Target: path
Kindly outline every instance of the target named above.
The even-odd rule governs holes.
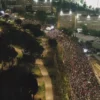
[[[45,66],[44,65],[43,60],[41,59],[37,59],[35,63],[36,64],[39,66],[41,73],[43,77],[42,79],[43,79],[45,86],[45,99],[48,100],[54,100],[53,88],[52,84],[51,79]],[[45,38],[41,38],[41,41],[44,48],[43,55],[42,53],[43,57],[46,57],[47,55],[48,49],[48,45],[45,43],[47,43],[47,39]],[[41,81],[43,80],[38,80]]]

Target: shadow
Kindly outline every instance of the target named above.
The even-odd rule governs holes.
[[[34,95],[37,93],[38,89],[38,85],[34,75],[31,75],[33,74],[27,72],[26,69],[20,68],[12,68],[8,70],[1,73],[0,76],[0,100],[33,100],[35,99],[31,97],[32,93]]]

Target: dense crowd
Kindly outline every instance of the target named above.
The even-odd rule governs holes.
[[[71,99],[73,100],[100,100],[100,84],[98,83],[94,73],[92,69],[92,67],[89,62],[87,57],[86,56],[83,52],[82,48],[69,37],[66,35],[62,34],[62,32],[61,32],[56,29],[55,29],[53,30],[52,30],[48,33],[47,34],[49,37],[54,38],[58,41],[58,42],[63,48],[63,63],[64,63],[66,67],[66,71],[69,75],[70,82],[72,90],[76,96],[76,98]]]

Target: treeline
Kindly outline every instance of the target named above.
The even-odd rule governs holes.
[[[82,28],[83,32],[81,32],[85,35],[88,35],[100,37],[100,30],[98,30],[88,29],[86,25],[82,25]]]
[[[35,59],[36,57],[40,57],[43,50],[43,48],[37,40],[36,37],[43,36],[44,34],[40,29],[41,26],[39,25],[26,24],[22,25],[17,25],[19,24],[15,25],[11,24],[4,21],[0,21],[0,26],[1,30],[0,35],[0,57],[1,61],[7,59],[8,61],[8,58],[15,57],[17,56],[17,52],[15,50],[11,45],[13,45],[21,47],[23,50],[24,55],[26,53],[27,53],[33,58]]]

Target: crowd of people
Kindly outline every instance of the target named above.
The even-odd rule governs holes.
[[[83,52],[82,48],[75,42],[70,38],[72,37],[69,37],[56,29],[52,30],[48,33],[47,34],[49,37],[54,38],[56,39],[59,44],[63,47],[63,62],[66,68],[66,73],[68,73],[70,81],[70,83],[72,90],[74,94],[75,96],[76,94],[76,98],[72,99],[73,100],[100,100],[100,84],[98,83],[92,68],[91,63],[90,65],[89,60]]]

